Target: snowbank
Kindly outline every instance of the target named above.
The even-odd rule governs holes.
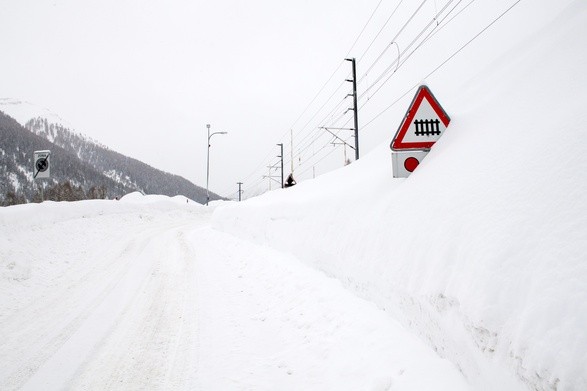
[[[534,390],[587,390],[587,214],[587,163],[585,134],[587,93],[587,55],[583,38],[587,36],[587,3],[576,1],[529,40],[497,60],[457,92],[430,86],[452,118],[451,126],[418,169],[408,180],[393,179],[387,139],[378,149],[348,167],[287,190],[278,190],[254,199],[217,208],[212,221],[215,227],[292,253],[317,268],[337,278],[360,295],[386,309],[462,370],[476,389],[523,389],[522,382]]]
[[[33,208],[11,207],[0,209],[0,215],[19,216],[21,226],[0,224],[0,335],[7,336],[0,341],[0,390],[9,390],[222,390],[341,390],[466,391],[471,389],[454,364],[438,357],[432,349],[374,305],[353,295],[338,282],[304,265],[292,256],[209,228],[210,208],[189,206],[166,197],[131,194],[120,201],[44,203]]]
[[[210,213],[204,206],[180,196],[170,197],[160,195],[150,196],[144,196],[139,193],[133,193],[123,197],[120,201],[110,200],[89,200],[73,202],[60,202],[46,201],[41,204],[33,203],[0,208],[0,231],[11,233],[11,238],[4,236],[0,237],[0,269],[0,276],[9,280],[21,281],[31,279],[36,258],[33,254],[36,247],[48,240],[46,236],[51,236],[51,241],[68,243],[69,235],[78,235],[90,237],[90,233],[83,231],[84,222],[91,218],[103,218],[106,222],[117,218],[121,225],[126,222],[139,224],[157,218],[171,221],[175,218],[185,216],[186,212],[197,215]],[[71,232],[64,235],[55,230],[55,226],[70,221],[81,227],[81,231]],[[47,276],[48,271],[43,269],[37,276]],[[24,237],[24,239],[13,242],[15,238]],[[43,261],[38,263],[44,265]]]
[[[134,213],[138,211],[149,212],[167,210],[184,206],[196,210],[205,208],[200,204],[183,196],[170,197],[162,195],[143,195],[137,191],[123,196],[119,201],[105,200],[88,200],[73,202],[63,202],[45,201],[41,204],[36,203],[24,204],[8,207],[0,208],[0,227],[4,226],[16,228],[22,224],[30,226],[30,221],[35,221],[40,226],[77,218],[85,218],[108,214]]]

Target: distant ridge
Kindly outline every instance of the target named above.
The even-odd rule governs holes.
[[[32,181],[33,150],[48,149],[52,151],[52,179],[42,181],[45,189],[66,182],[87,194],[97,188],[103,189],[107,198],[120,197],[130,192],[139,191],[145,194],[158,194],[170,196],[182,195],[202,204],[206,202],[206,190],[177,175],[164,172],[139,161],[111,150],[107,147],[76,132],[59,122],[60,117],[46,109],[39,109],[30,103],[0,98],[0,110],[8,109],[17,113],[20,121],[0,111],[0,174],[3,179],[0,183],[0,203],[4,205],[14,203],[31,202],[37,199],[39,190]],[[39,115],[25,120],[26,115],[45,114],[50,118]],[[209,193],[212,200],[221,199],[217,194]]]

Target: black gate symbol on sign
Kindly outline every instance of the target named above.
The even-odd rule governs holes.
[[[441,133],[439,126],[440,122],[438,118],[434,120],[419,120],[413,121],[416,127],[415,136],[427,136],[440,135]]]
[[[49,154],[45,157],[39,158],[35,163],[35,167],[37,171],[33,174],[33,179],[36,179],[37,176],[40,172],[44,172],[48,170],[49,166],[49,160],[48,162]]]
[[[36,163],[36,167],[39,172],[43,172],[47,170],[49,166],[48,159],[48,157],[44,157],[46,158],[40,158]]]

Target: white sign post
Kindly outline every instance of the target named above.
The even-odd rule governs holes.
[[[396,178],[407,178],[416,168],[428,153],[430,149],[434,144],[442,135],[450,123],[450,119],[426,85],[419,86],[419,88],[405,115],[403,120],[394,137],[390,146],[392,151],[393,176]]]
[[[41,151],[34,151],[33,175],[33,179],[50,178],[50,158],[51,152],[48,150]]]
[[[429,151],[421,150],[414,151],[400,151],[392,152],[393,176],[395,178],[407,178],[417,167],[422,161]]]
[[[48,150],[41,151],[34,151],[33,168],[33,179],[35,180],[45,178],[50,178],[50,160],[51,152]],[[39,190],[41,198],[41,201],[44,201],[43,188],[42,184],[38,183]]]

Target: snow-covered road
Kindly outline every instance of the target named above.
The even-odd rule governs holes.
[[[305,266],[292,256],[247,242],[209,228],[210,213],[206,208],[165,201],[155,206],[129,202],[94,202],[30,205],[5,209],[0,216],[0,335],[0,390],[58,390],[62,389],[115,390],[449,390],[469,389],[459,371],[371,303],[353,296],[336,280]]]

